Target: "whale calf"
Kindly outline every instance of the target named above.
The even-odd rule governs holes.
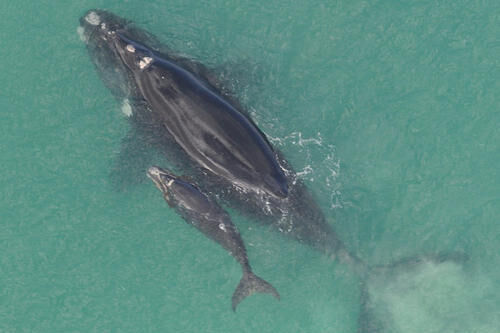
[[[215,241],[230,253],[240,264],[242,268],[243,275],[232,297],[232,308],[235,311],[238,304],[246,297],[256,292],[268,293],[279,299],[279,294],[273,286],[253,273],[248,259],[244,243],[237,229],[232,222],[229,216],[218,204],[203,193],[194,185],[176,176],[164,169],[157,167],[150,167],[147,172],[147,175],[154,183],[162,193],[166,201],[185,221],[193,226],[209,238]]]

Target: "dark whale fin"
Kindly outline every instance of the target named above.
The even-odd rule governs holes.
[[[256,292],[264,293],[268,293],[272,295],[279,300],[280,296],[276,289],[269,283],[259,277],[250,271],[245,272],[233,294],[232,299],[232,308],[235,312],[238,304],[245,298],[251,295]]]

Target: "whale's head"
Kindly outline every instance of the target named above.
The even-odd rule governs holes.
[[[80,27],[78,28],[78,32],[82,40],[88,44],[95,44],[96,47],[105,47],[105,45],[113,42],[116,36],[116,32],[125,29],[130,22],[108,11],[96,9],[93,9],[86,12],[80,19]]]
[[[131,22],[108,11],[96,9],[93,9],[86,12],[80,19],[80,24],[77,30],[82,41],[86,44],[90,56],[104,82],[117,98],[126,98],[133,95],[133,88],[131,85],[131,72],[142,70],[150,61],[148,55],[149,50],[145,47],[141,48],[142,43],[147,42],[149,36],[141,30],[135,27]]]
[[[176,182],[176,178],[173,174],[166,170],[159,167],[154,166],[147,169],[147,176],[151,179],[158,189],[162,192],[165,197],[167,197],[169,192],[170,187]]]
[[[148,169],[147,175],[162,193],[167,203],[172,207],[177,207],[200,214],[208,212],[212,209],[212,203],[207,196],[200,191],[197,187],[181,177],[176,176],[167,170],[154,166]]]

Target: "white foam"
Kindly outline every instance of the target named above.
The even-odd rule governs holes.
[[[293,161],[296,168],[296,178],[292,179],[294,185],[299,178],[311,182],[321,182],[320,186],[324,186],[323,195],[330,197],[329,202],[331,208],[335,208],[342,207],[344,203],[342,199],[339,189],[341,185],[338,181],[340,170],[340,160],[336,157],[335,146],[324,140],[320,132],[311,137],[306,137],[300,131],[296,131],[280,138],[275,138],[267,135],[270,141],[278,147],[294,146],[297,152],[297,156],[301,156],[301,160]]]
[[[303,138],[301,132],[292,132],[291,134],[284,137],[283,138],[273,137],[267,134],[266,135],[270,141],[278,145],[283,145],[289,143],[293,145],[298,145],[302,147],[313,145],[314,146],[323,146],[323,140],[319,131],[317,134],[317,138],[312,137],[310,138]]]
[[[297,176],[301,177],[307,175],[312,174],[314,170],[313,169],[311,165],[306,165],[303,169],[303,170],[296,173]]]

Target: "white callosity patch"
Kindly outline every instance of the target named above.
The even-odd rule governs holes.
[[[146,68],[152,63],[153,59],[154,58],[148,57],[144,57],[139,63],[139,68],[142,70]]]
[[[128,117],[130,117],[133,113],[132,108],[130,104],[128,99],[125,99],[122,104],[121,109],[124,114]]]
[[[135,53],[136,50],[134,46],[130,44],[129,43],[126,47],[126,50],[132,53]]]
[[[154,167],[150,167],[148,171],[148,173],[152,175],[159,176],[159,172],[158,168]]]
[[[85,17],[85,20],[90,24],[96,26],[100,24],[100,18],[98,14],[92,11]]]
[[[219,225],[219,229],[224,230],[222,231],[227,232],[226,227],[224,223],[220,223]]]

